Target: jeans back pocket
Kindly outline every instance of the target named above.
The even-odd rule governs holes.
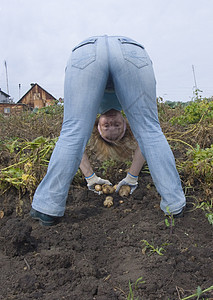
[[[124,59],[128,61],[134,65],[138,68],[141,68],[148,65],[149,64],[149,60],[145,50],[143,46],[133,40],[126,38],[119,38],[120,44]]]
[[[72,66],[80,69],[84,69],[85,68],[89,65],[96,60],[96,44],[97,38],[91,38],[89,39],[84,41],[79,44],[72,50],[72,54],[71,61]]]

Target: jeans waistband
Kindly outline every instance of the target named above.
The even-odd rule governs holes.
[[[124,36],[115,36],[104,35],[100,36],[92,36],[88,38],[98,38],[96,39],[101,38],[116,38],[114,39],[124,38],[131,39],[131,38]]]

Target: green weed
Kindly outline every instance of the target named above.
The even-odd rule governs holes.
[[[211,286],[208,288],[204,290],[202,290],[200,286],[198,286],[195,294],[191,295],[181,299],[181,300],[185,300],[190,299],[196,297],[197,297],[196,300],[200,299],[200,296],[205,293],[210,291],[213,290],[213,286]],[[202,299],[204,299],[203,297]]]
[[[174,218],[172,213],[170,212],[169,207],[166,208],[168,215],[166,215],[165,222],[166,226],[169,227],[170,227],[170,235],[172,232],[172,227],[176,226],[175,225],[175,223]]]
[[[196,205],[194,204],[195,209],[200,209],[204,211],[205,213],[206,211],[205,215],[207,218],[210,225],[213,225],[213,199],[211,201],[203,202],[202,202]]]
[[[114,168],[116,165],[116,161],[115,161],[111,159],[105,161],[101,164],[100,169],[102,170],[102,174],[105,176],[109,174],[113,167]]]
[[[151,244],[146,240],[141,240],[141,243],[142,241],[145,245],[144,249],[143,247],[143,251],[145,254],[146,249],[149,249],[150,255],[154,253],[156,253],[161,256],[163,255],[162,251],[163,252],[166,250],[161,246],[163,246],[162,244],[159,248],[158,246],[156,247],[152,244]]]
[[[207,217],[208,221],[212,226],[213,224],[213,212],[209,212],[211,213],[206,213],[205,216]]]
[[[45,174],[49,160],[56,143],[57,139],[50,139],[42,137],[38,137],[31,142],[18,139],[11,141],[5,141],[4,146],[5,150],[7,149],[11,156],[11,164],[6,167],[1,169],[0,178],[0,189],[4,191],[6,189],[12,186],[20,190],[27,191],[32,195],[36,187]]]
[[[140,284],[146,283],[145,282],[145,281],[141,279],[144,277],[141,277],[137,279],[135,283],[131,283],[129,280],[129,292],[127,298],[127,300],[139,300],[138,296],[136,299],[134,296],[134,290],[137,290]]]
[[[210,183],[212,181],[213,167],[213,143],[210,148],[201,149],[199,145],[198,144],[194,150],[189,150],[186,155],[190,158],[184,164],[183,162],[183,167],[186,172],[190,172],[192,176],[193,176],[197,178],[203,177],[206,183]]]
[[[205,98],[206,99],[200,99],[193,101],[188,105],[184,108],[184,114],[171,118],[170,122],[174,125],[175,124],[183,125],[184,126],[188,124],[193,124],[197,123],[202,119],[207,120],[209,123],[213,118],[213,101]]]
[[[184,172],[184,174],[187,179],[185,183],[186,187],[187,186],[193,187],[194,184],[199,185],[199,189],[201,189],[204,193],[202,201],[206,200],[207,201],[212,198],[212,191],[213,183],[212,179],[213,169],[213,144],[208,148],[202,149],[198,144],[193,150],[189,150],[187,153],[188,160],[187,158],[181,165],[181,172]]]

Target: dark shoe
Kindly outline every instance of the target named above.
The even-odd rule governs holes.
[[[59,218],[60,217],[51,216],[40,212],[32,208],[31,207],[30,215],[33,219],[38,220],[39,220],[39,223],[45,226],[52,226],[56,224],[58,222]]]
[[[184,208],[183,208],[180,213],[176,214],[173,214],[173,218],[182,218],[184,215]]]

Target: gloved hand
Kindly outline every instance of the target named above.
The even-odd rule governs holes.
[[[105,184],[112,185],[112,183],[108,180],[103,179],[97,176],[96,175],[94,172],[91,176],[87,177],[85,177],[86,181],[87,181],[87,185],[88,189],[100,195],[101,194],[104,192],[100,191],[96,191],[95,189],[95,185],[99,184],[101,185]]]
[[[116,190],[117,193],[121,187],[121,186],[125,185],[129,185],[131,189],[130,194],[132,194],[137,187],[138,185],[137,179],[138,181],[138,176],[135,176],[129,173],[127,173],[127,176],[122,180],[118,183]]]

